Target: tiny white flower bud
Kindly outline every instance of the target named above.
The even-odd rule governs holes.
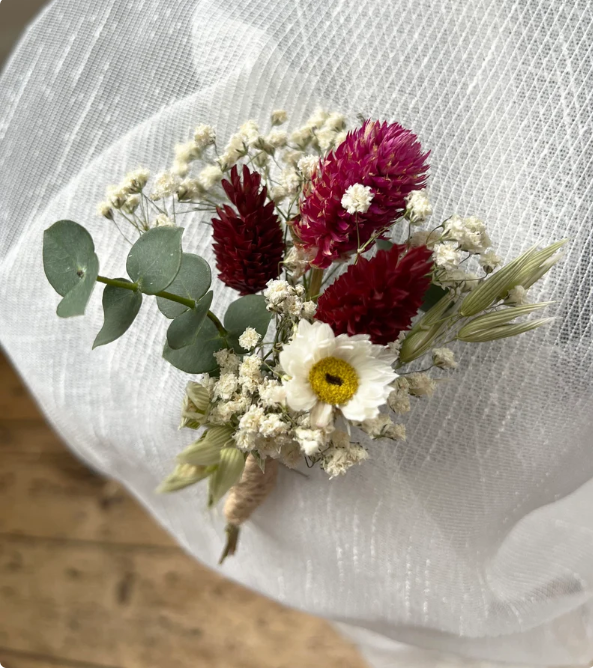
[[[287,122],[288,116],[286,111],[281,109],[277,109],[272,112],[271,117],[271,122],[273,126],[278,126]]]
[[[359,184],[354,184],[347,188],[341,200],[342,207],[350,214],[361,213],[367,212],[373,199],[374,195],[370,187]]]

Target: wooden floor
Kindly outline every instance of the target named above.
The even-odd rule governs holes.
[[[355,650],[322,621],[285,608],[224,579],[190,559],[129,495],[118,486],[89,471],[69,452],[45,422],[27,392],[0,352],[0,663],[5,667],[274,667],[347,667],[364,665]]]

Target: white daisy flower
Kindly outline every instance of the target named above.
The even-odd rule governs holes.
[[[284,383],[286,390],[288,406],[294,411],[311,411],[311,427],[316,428],[327,426],[332,420],[334,408],[339,408],[347,420],[360,422],[377,417],[381,406],[385,404],[392,389],[389,385],[397,376],[391,366],[394,358],[387,348],[372,344],[366,335],[349,336],[345,335],[335,336],[330,326],[321,322],[310,323],[301,319],[294,339],[285,346],[280,355],[280,364],[290,379]]]

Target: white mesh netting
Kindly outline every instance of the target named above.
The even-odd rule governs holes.
[[[372,460],[331,483],[321,471],[311,471],[307,479],[283,470],[279,487],[245,529],[238,558],[226,562],[224,573],[285,603],[341,622],[374,664],[397,664],[397,641],[502,663],[583,664],[593,659],[592,579],[593,573],[592,345],[591,124],[593,16],[585,0],[565,3],[530,0],[427,1],[315,0],[55,0],[30,29],[0,79],[0,339],[52,422],[78,454],[99,469],[123,481],[191,553],[210,565],[216,562],[224,539],[222,514],[205,512],[205,491],[200,486],[168,498],[152,493],[190,436],[175,431],[186,376],[159,358],[167,323],[148,300],[132,330],[116,343],[91,352],[92,340],[103,322],[98,291],[83,319],[59,320],[54,313],[58,299],[45,279],[41,261],[42,231],[61,217],[85,224],[95,239],[104,275],[121,276],[127,246],[93,211],[106,186],[140,164],[157,171],[171,162],[173,143],[184,140],[196,122],[213,123],[223,139],[248,117],[264,121],[273,108],[284,107],[298,123],[319,103],[340,111],[396,120],[413,129],[432,152],[430,186],[437,217],[456,212],[482,217],[507,259],[534,244],[570,236],[570,251],[532,297],[556,300],[553,325],[509,342],[459,348],[461,368],[430,401],[417,403],[408,420],[408,442],[371,445]],[[211,259],[208,228],[197,220],[187,226],[183,247]],[[221,313],[234,293],[216,282],[215,307]]]

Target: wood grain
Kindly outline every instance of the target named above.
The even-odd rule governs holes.
[[[276,666],[314,667],[319,666],[343,667],[352,665],[351,649],[333,645],[335,635],[328,625],[273,603],[196,565],[180,553],[147,548],[128,551],[125,547],[73,546],[51,541],[45,542],[0,538],[0,596],[13,616],[0,624],[0,648],[8,645],[15,650],[68,659],[75,649],[77,659],[100,661],[103,665],[119,667],[166,667],[217,666],[245,667]]]
[[[108,482],[102,477],[89,470],[62,447],[62,451],[36,454],[11,452],[3,453],[0,459],[0,533],[22,534],[35,537],[94,541],[98,542],[164,546],[175,547],[176,543],[165,531],[148,516],[144,509],[115,482]],[[18,435],[20,430],[14,430],[12,435]]]

